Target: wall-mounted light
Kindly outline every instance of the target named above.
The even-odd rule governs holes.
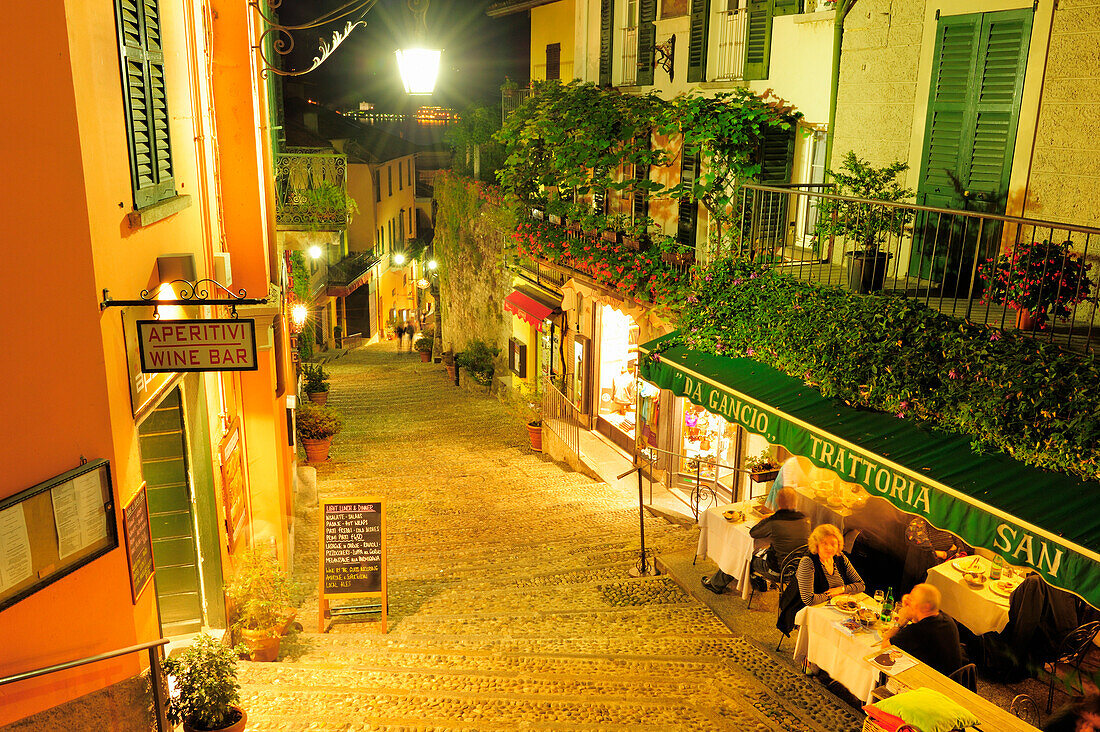
[[[395,253],[393,256],[393,261],[396,265],[400,266],[404,264],[406,260],[405,255],[401,253]]]
[[[323,252],[322,248],[318,245],[313,245],[308,248],[308,253],[312,259],[316,260],[321,257]]]
[[[308,309],[306,305],[301,303],[292,305],[290,314],[291,314],[292,323],[295,327],[300,329],[305,323],[308,317]]]
[[[438,262],[434,259],[430,259],[427,264],[427,268],[432,271],[435,271],[438,267]]]

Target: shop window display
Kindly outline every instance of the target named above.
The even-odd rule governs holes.
[[[599,370],[600,392],[598,410],[601,419],[631,439],[629,444],[633,443],[637,424],[638,389],[637,376],[637,348],[639,329],[630,317],[604,305],[601,314],[600,362]]]
[[[731,467],[720,467],[716,469],[715,464],[732,466],[734,457],[737,432],[735,426],[722,417],[694,404],[684,403],[682,429],[683,438],[682,453],[682,471],[692,476],[699,470],[700,477],[707,480],[718,480],[728,488],[734,487],[731,481],[736,479],[736,474]]]

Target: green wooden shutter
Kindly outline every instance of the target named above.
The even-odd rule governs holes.
[[[790,183],[793,166],[793,159],[795,136],[795,129],[793,125],[791,129],[783,129],[775,127],[766,128],[759,149],[759,158],[761,162],[761,171],[756,178],[762,185],[781,186]],[[771,192],[757,192],[754,200],[756,204],[754,214],[758,223],[755,238],[772,246],[784,244],[787,231],[789,198],[786,194]]]
[[[802,12],[802,0],[773,0],[773,7],[772,16],[781,16],[785,15],[798,14]]]
[[[632,197],[632,218],[636,221],[644,218],[648,216],[648,211],[649,195],[647,191],[635,190]],[[634,167],[634,179],[637,181],[648,181],[650,169],[649,165],[636,164]],[[652,141],[650,136],[647,132],[646,139],[649,148],[652,149]]]
[[[610,86],[612,74],[612,49],[613,27],[613,0],[601,0],[600,21],[600,45],[599,86]]]
[[[698,212],[698,204],[691,195],[680,197],[678,205],[678,215],[677,238],[683,245],[694,246],[696,238],[696,232]],[[694,181],[698,173],[699,163],[699,157],[696,153],[691,155],[683,154],[681,166],[681,182],[686,184]]]
[[[921,175],[918,181],[919,203],[930,196],[945,205],[954,197],[955,187],[953,179],[961,181],[959,168],[960,152],[968,144],[966,139],[968,96],[981,34],[981,15],[944,16],[939,22],[933,60],[934,66],[926,128]]]
[[[772,18],[772,0],[749,0],[747,7],[745,54],[743,76],[744,80],[767,79],[769,71],[770,49]]]
[[[142,208],[175,195],[173,166],[171,152],[168,111],[164,75],[164,65],[157,0],[116,0],[116,16],[120,49],[120,56],[135,208]]]
[[[974,126],[973,138],[965,164],[967,187],[978,199],[999,203],[1002,211],[1009,180],[1033,15],[1029,9],[983,15],[983,30],[977,56],[976,85],[973,90]]]
[[[708,44],[710,5],[710,0],[691,0],[691,8],[689,24],[689,37],[687,82],[700,82],[706,80],[706,67]]]
[[[656,0],[640,0],[639,7],[639,24],[637,60],[638,66],[636,81],[636,85],[652,85],[654,80],[654,59],[656,40]]]

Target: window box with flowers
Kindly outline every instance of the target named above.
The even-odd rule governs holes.
[[[1041,242],[1021,242],[1008,252],[987,260],[979,266],[979,273],[987,286],[982,301],[1004,305],[1017,311],[1016,324],[1020,330],[1046,328],[1051,317],[1069,321],[1072,314],[1071,307],[1087,299],[1092,291],[1092,283],[1087,274],[1092,265],[1085,264],[1077,253],[1070,251],[1071,242],[1053,243],[1045,240]]]
[[[751,480],[757,483],[762,483],[774,480],[777,476],[779,471],[779,465],[771,456],[769,451],[766,449],[758,456],[750,457],[745,460],[745,469],[749,471]]]

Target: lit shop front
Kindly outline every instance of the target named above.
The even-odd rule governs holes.
[[[637,424],[637,350],[640,329],[631,317],[607,305],[599,305],[597,311],[598,355],[597,378],[598,387],[597,414],[597,430],[628,452],[633,450]]]

